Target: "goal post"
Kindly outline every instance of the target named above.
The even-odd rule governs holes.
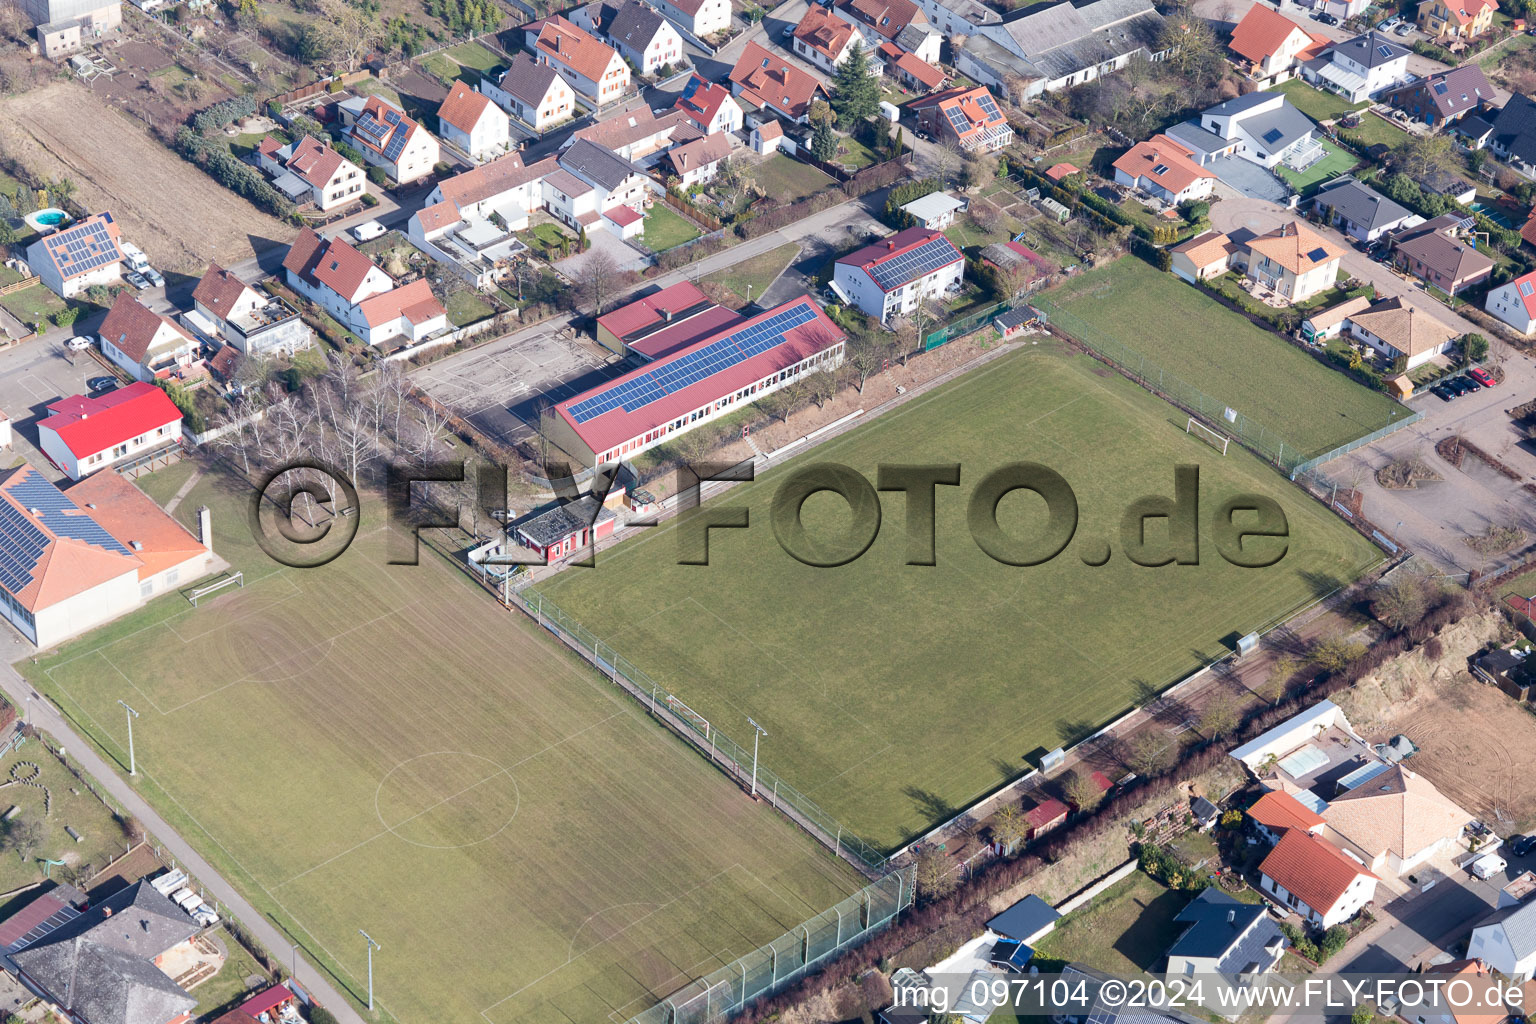
[[[1205,441],[1225,456],[1231,439],[1201,422],[1191,415],[1188,419],[1186,426],[1186,433],[1194,435]]]
[[[204,586],[193,588],[188,592],[188,599],[192,606],[196,607],[199,599],[229,586],[235,585],[243,589],[243,571],[239,571]]]

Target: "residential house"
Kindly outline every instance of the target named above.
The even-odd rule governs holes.
[[[196,377],[200,343],[173,321],[141,304],[129,291],[119,293],[99,329],[101,352],[110,360],[139,381]]]
[[[1474,239],[1458,237],[1467,219],[1455,213],[1396,233],[1392,237],[1394,265],[1449,294],[1453,295],[1490,277],[1497,262],[1475,248]]]
[[[478,88],[506,111],[536,131],[543,132],[573,117],[576,110],[575,90],[550,65],[541,63],[528,54],[519,52],[513,59],[510,65],[497,82],[482,78]]]
[[[925,299],[938,299],[959,289],[964,281],[964,256],[941,232],[914,226],[835,260],[832,287],[850,304],[885,324],[890,317],[910,314]]]
[[[883,66],[885,75],[920,95],[942,87],[948,79],[940,69],[892,43],[882,41],[876,49],[876,55]]]
[[[1265,905],[1242,902],[1213,886],[1205,889],[1174,916],[1174,923],[1186,926],[1168,950],[1166,974],[1173,977],[1218,974],[1234,984],[1247,984],[1276,968],[1289,943]]]
[[[975,82],[1000,90],[1015,102],[1089,82],[1123,68],[1134,58],[1162,59],[1167,51],[1163,48],[1164,20],[1150,0],[1094,0],[1078,5],[1068,1],[1023,8],[997,20],[958,14],[952,9],[953,0],[921,0],[929,19],[950,35],[958,31],[946,26],[958,22],[971,22],[967,43],[954,54],[957,69]]]
[[[462,79],[455,82],[437,112],[439,132],[443,139],[466,155],[476,164],[507,152],[511,143],[509,122],[506,114],[487,96],[468,87]]]
[[[400,337],[408,343],[416,343],[447,329],[449,324],[446,310],[433,294],[426,279],[419,278],[410,283],[364,299],[358,303],[351,325],[353,329],[366,344],[378,345]]]
[[[687,115],[675,110],[658,117],[645,105],[632,110],[616,112],[572,134],[561,146],[562,152],[582,141],[588,141],[613,152],[627,160],[638,161],[661,152],[678,142],[688,141],[706,134]]]
[[[1137,144],[1113,163],[1115,181],[1173,205],[1210,196],[1217,176],[1192,159],[1193,150],[1164,134],[1158,134],[1151,139]]]
[[[715,179],[719,163],[730,156],[732,148],[730,137],[722,133],[703,137],[675,147],[667,151],[666,158],[670,163],[683,188]]]
[[[303,321],[298,312],[280,297],[267,295],[251,287],[230,272],[215,264],[211,264],[192,292],[193,310],[183,314],[182,319],[207,338],[227,343],[244,355],[269,356],[279,354],[290,356],[315,345],[314,333]]]
[[[1322,931],[1349,920],[1374,898],[1378,878],[1361,863],[1324,839],[1298,829],[1287,829],[1259,867],[1260,889]]]
[[[1486,921],[1473,928],[1467,949],[1468,957],[1479,959],[1511,981],[1526,981],[1536,978],[1536,899],[1527,898],[1524,902],[1498,911]]]
[[[1406,112],[1415,119],[1432,126],[1444,126],[1481,111],[1495,102],[1496,90],[1480,67],[1474,63],[1453,68],[1425,77],[1406,87],[1396,90],[1387,98],[1391,105]]]
[[[1317,56],[1302,64],[1302,78],[1320,88],[1340,95],[1352,102],[1361,102],[1407,83],[1409,50],[1385,34],[1373,30],[1326,48]]]
[[[946,37],[957,35],[974,36],[982,27],[1002,24],[1003,18],[998,13],[977,0],[916,0],[920,8],[936,30]]]
[[[509,524],[507,532],[520,544],[551,563],[584,549],[612,535],[617,522],[617,516],[593,495],[589,494],[541,512],[531,514]]]
[[[441,155],[439,142],[433,135],[403,112],[378,96],[369,96],[356,109],[347,132],[350,141],[370,164],[381,167],[392,180],[401,183],[414,182],[430,174]]]
[[[487,287],[506,273],[506,262],[526,247],[511,233],[528,228],[531,212],[545,207],[543,179],[559,168],[554,156],[526,166],[518,153],[512,153],[439,182],[421,209],[407,221],[406,234],[414,244],[478,288]]]
[[[1267,6],[1255,4],[1234,28],[1229,48],[1247,63],[1238,65],[1263,89],[1292,78],[1299,64],[1316,56],[1330,41],[1327,37],[1309,32],[1293,21]]]
[[[1329,837],[1347,851],[1358,856],[1373,872],[1391,877],[1404,876],[1442,852],[1453,849],[1473,816],[1442,795],[1428,780],[1396,764],[1332,798],[1322,814],[1328,825]]]
[[[942,36],[929,23],[923,11],[911,0],[842,0],[833,7],[834,13],[853,24],[861,32],[866,48],[873,50],[887,44],[928,64],[935,64],[939,61]]]
[[[1521,93],[1514,93],[1491,121],[1492,130],[1486,146],[1515,171],[1527,178],[1536,178],[1536,100]]]
[[[700,40],[730,28],[733,8],[730,0],[655,0],[655,6],[682,31]]]
[[[581,98],[600,108],[621,98],[631,90],[631,72],[623,57],[614,49],[585,32],[559,14],[524,26],[526,47],[541,61],[556,69]]]
[[[1170,269],[1173,274],[1190,283],[1220,276],[1228,271],[1235,246],[1227,235],[1219,231],[1208,230],[1174,247],[1171,251]]]
[[[622,237],[630,237],[643,231],[642,211],[661,187],[632,162],[588,140],[580,140],[559,156],[557,170],[545,178],[544,202],[550,213],[575,229],[610,230]]]
[[[1373,300],[1364,296],[1358,296],[1324,309],[1308,314],[1300,326],[1302,337],[1307,341],[1316,343],[1323,340],[1340,336],[1352,315],[1363,312],[1371,306]]]
[[[1472,181],[1453,172],[1436,167],[1432,167],[1412,177],[1424,193],[1441,196],[1466,208],[1477,200],[1477,187]]]
[[[734,95],[758,107],[797,123],[807,123],[812,103],[818,98],[825,99],[825,90],[818,79],[794,66],[753,41],[748,41],[729,76]]]
[[[1399,228],[1415,217],[1414,213],[1351,177],[1346,176],[1334,180],[1312,198],[1312,206],[1328,223],[1359,242],[1370,243]]]
[[[724,84],[707,81],[695,73],[685,85],[681,94],[675,104],[675,109],[681,112],[706,135],[740,131],[743,126],[743,110]]]
[[[943,230],[953,223],[956,213],[966,209],[968,203],[939,190],[919,198],[900,207],[904,212],[911,216],[917,225],[933,230]]]
[[[792,51],[825,72],[831,73],[845,60],[855,45],[864,46],[863,39],[852,23],[832,13],[829,8],[813,3],[808,5],[806,12],[792,32]]]
[[[45,235],[27,248],[26,261],[32,272],[52,291],[64,298],[70,298],[94,286],[115,284],[121,281],[123,259],[118,226],[110,213],[104,212],[86,218],[61,230]]]
[[[1420,5],[1417,17],[1418,27],[1437,42],[1443,44],[1453,41],[1471,39],[1491,30],[1494,13],[1498,10],[1497,0],[1428,0]]]
[[[1522,275],[1489,291],[1485,304],[1485,310],[1523,335],[1529,335],[1536,330],[1536,270]]]
[[[1062,915],[1038,895],[1032,893],[1025,896],[990,919],[986,923],[987,930],[1001,938],[1032,946],[1051,933]]]
[[[1305,167],[1326,154],[1314,138],[1315,124],[1292,105],[1282,92],[1254,92],[1224,102],[1204,111],[1199,118],[1198,128],[1226,143],[1228,147],[1222,151],[1271,169],[1282,162],[1294,167]],[[1201,146],[1200,150],[1209,152],[1209,148]]]
[[[571,20],[576,26],[611,45],[643,75],[655,75],[662,67],[674,67],[684,62],[683,40],[677,31],[656,8],[640,0],[596,0],[571,11]]]
[[[1246,817],[1259,835],[1271,844],[1278,842],[1288,829],[1294,829],[1313,835],[1322,835],[1326,824],[1322,816],[1312,809],[1302,804],[1291,794],[1276,790],[1270,790],[1260,797],[1246,812]]]
[[[1364,310],[1349,315],[1344,328],[1351,337],[1368,345],[1391,361],[1404,360],[1404,370],[1410,370],[1447,351],[1459,335],[1457,331],[1406,303],[1399,297],[1392,297],[1376,303]]]
[[[1503,980],[1494,976],[1485,963],[1476,958],[1429,965],[1422,971],[1426,994],[1422,1004],[1405,1008],[1400,1016],[1407,1024],[1506,1024],[1512,1014],[1502,1001]]]
[[[1370,5],[1369,0],[1299,0],[1296,6],[1318,13],[1327,13],[1333,15],[1341,23],[1363,14]]]
[[[750,134],[749,144],[753,151],[765,157],[777,153],[784,142],[785,138],[782,126],[775,120],[769,120],[753,128]]]
[[[323,211],[329,211],[361,199],[367,191],[367,181],[363,170],[324,143],[306,134],[296,142],[280,146],[274,138],[266,138],[259,144],[256,155],[259,168],[274,177],[273,186],[298,205],[311,204]]]
[[[962,86],[917,99],[908,105],[908,109],[917,115],[919,125],[941,140],[952,140],[968,152],[995,152],[1013,143],[1014,131],[995,99],[985,86],[966,87]]]
[[[342,324],[350,327],[355,318],[355,308],[362,300],[392,290],[394,281],[366,256],[342,238],[325,239],[306,226],[300,232],[283,261],[286,283],[297,292],[317,303]]]
[[[143,453],[180,443],[182,413],[159,386],[141,381],[99,396],[74,395],[47,404],[50,415],[38,421],[39,449],[73,481],[87,475]]]
[[[1320,236],[1299,222],[1292,222],[1245,242],[1247,275],[1289,303],[1301,302],[1335,285],[1343,249]]]

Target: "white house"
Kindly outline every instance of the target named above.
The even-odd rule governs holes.
[[[159,386],[140,381],[98,397],[75,395],[48,404],[49,416],[38,421],[39,449],[74,481],[142,453],[177,443],[181,436],[182,413]]]
[[[1487,311],[1522,334],[1529,335],[1536,329],[1536,270],[1516,278],[1489,291],[1485,304]]]
[[[46,235],[27,248],[26,263],[48,288],[64,298],[70,298],[96,285],[111,285],[121,281],[123,256],[118,228],[110,213],[104,212],[86,218],[62,230]]]
[[[193,310],[183,314],[183,320],[208,337],[228,343],[244,355],[290,355],[314,346],[315,334],[303,321],[299,313],[280,297],[267,295],[258,291],[216,264],[211,264],[193,291]]]
[[[1426,779],[1396,763],[1366,782],[1333,797],[1321,813],[1328,825],[1328,836],[1347,852],[1357,855],[1374,873],[1394,878],[1405,875],[1442,853],[1454,850],[1465,827],[1473,816],[1445,797]]]
[[[740,105],[724,85],[707,81],[696,74],[689,79],[674,107],[680,111],[706,135],[724,132],[739,132],[743,126],[743,111]]]
[[[1317,234],[1299,221],[1292,221],[1264,234],[1253,237],[1238,248],[1236,261],[1243,264],[1248,277],[1260,283],[1288,303],[1301,302],[1334,286],[1338,277],[1338,270],[1344,251],[1341,247]]]
[[[1231,154],[1271,169],[1283,161],[1292,166],[1307,167],[1326,154],[1313,137],[1317,125],[1289,103],[1283,92],[1254,92],[1224,102],[1206,110],[1200,115],[1198,127],[1207,133],[1236,146]]]
[[[544,178],[559,168],[553,156],[526,166],[515,152],[439,182],[421,209],[408,220],[406,234],[415,245],[477,288],[487,288],[507,273],[507,261],[525,248],[513,233],[528,228],[531,213],[545,207]]]
[[[643,232],[643,210],[661,189],[660,185],[633,163],[588,140],[580,140],[558,156],[558,169],[544,179],[544,201],[549,212],[572,227],[611,231],[626,238]]]
[[[683,40],[675,27],[655,8],[641,0],[596,0],[572,11],[570,21],[596,38],[608,42],[643,75],[654,75],[663,67],[675,67],[684,61]]]
[[[1405,368],[1410,370],[1447,351],[1459,335],[1457,331],[1396,296],[1381,301],[1348,316],[1344,329],[1349,336],[1368,345],[1390,360],[1405,359]]]
[[[286,282],[296,291],[319,304],[334,318],[350,328],[356,319],[355,307],[363,300],[394,289],[394,281],[365,255],[341,238],[325,239],[306,226],[301,231],[283,261]]]
[[[258,167],[275,178],[272,185],[297,204],[311,203],[324,212],[361,199],[367,190],[366,176],[361,168],[311,136],[306,135],[296,142],[281,146],[271,137],[263,139],[257,150]]]
[[[841,0],[833,9],[836,14],[853,24],[860,31],[867,49],[875,52],[886,42],[928,64],[936,64],[940,58],[941,34],[930,25],[924,12],[911,0]]]
[[[378,96],[370,96],[350,111],[343,103],[344,116],[354,117],[348,131],[349,138],[369,163],[380,167],[396,182],[404,183],[416,181],[427,176],[440,159],[440,144],[433,135],[403,112]]]
[[[197,361],[200,343],[173,321],[141,304],[133,295],[125,291],[120,293],[99,328],[101,352],[140,382],[179,376]]]
[[[471,89],[460,79],[455,82],[437,112],[439,132],[445,140],[467,155],[477,164],[507,152],[510,145],[510,125],[506,114],[487,96]]]
[[[730,156],[732,147],[729,135],[715,134],[691,141],[675,147],[667,151],[666,157],[674,169],[683,188],[713,180],[720,162]]]
[[[655,0],[655,6],[682,30],[700,39],[726,30],[730,27],[732,15],[732,0]]]
[[[884,323],[891,317],[909,314],[925,299],[939,299],[958,290],[963,282],[964,256],[941,232],[914,226],[838,259],[835,264],[833,287],[848,303]]]
[[[761,155],[769,156],[778,152],[785,140],[783,129],[778,120],[768,120],[754,127],[750,133],[749,144],[753,151]]]
[[[1296,912],[1311,924],[1323,930],[1351,919],[1374,897],[1378,878],[1362,864],[1325,840],[1298,829],[1288,829],[1259,866],[1261,888],[1278,902]]]
[[[1301,65],[1302,77],[1308,82],[1324,90],[1335,92],[1353,102],[1361,102],[1408,82],[1408,59],[1411,51],[1385,34],[1374,30],[1328,47]]]
[[[1529,899],[1522,904],[1499,911],[1489,921],[1474,927],[1468,945],[1467,957],[1479,959],[1512,981],[1525,981],[1536,977],[1536,900]]]
[[[1184,929],[1167,952],[1168,962],[1166,972],[1169,976],[1221,975],[1230,980],[1248,980],[1274,970],[1289,944],[1278,924],[1263,904],[1245,904],[1213,886],[1205,889],[1173,918],[1175,923],[1184,925]]]
[[[542,62],[554,67],[567,81],[580,97],[599,107],[620,99],[631,89],[631,75],[629,66],[618,52],[581,29],[559,14],[523,27],[526,46]]]
[[[832,13],[829,9],[813,3],[808,6],[805,14],[793,31],[793,52],[824,72],[831,73],[846,59],[856,42],[863,47],[863,39],[852,23]]]
[[[1211,229],[1171,249],[1170,269],[1173,274],[1190,283],[1217,277],[1227,272],[1235,245],[1227,235]]]
[[[900,208],[912,217],[919,226],[933,230],[943,230],[953,223],[956,213],[966,209],[968,203],[939,190],[904,205]]]
[[[1146,193],[1173,205],[1210,196],[1217,176],[1192,159],[1193,150],[1165,134],[1159,134],[1148,140],[1139,143],[1113,162],[1115,182]]]
[[[357,306],[352,328],[366,344],[377,345],[401,337],[413,344],[449,327],[446,310],[432,293],[428,282],[422,277],[410,283],[362,300]]]
[[[1231,50],[1249,62],[1248,76],[1265,87],[1289,79],[1297,64],[1313,57],[1330,42],[1329,37],[1311,33],[1276,11],[1264,6],[1255,5],[1237,24],[1228,45]]]
[[[482,79],[478,88],[499,106],[536,131],[542,132],[574,117],[577,108],[574,89],[549,65],[540,63],[527,53],[518,53],[498,82]]]

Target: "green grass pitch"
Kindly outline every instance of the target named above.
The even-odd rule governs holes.
[[[213,506],[217,549],[247,577],[194,610],[174,595],[21,669],[114,759],[127,762],[123,698],[141,711],[134,735],[141,789],[171,823],[357,998],[366,996],[363,927],[377,940],[376,990],[383,1020],[539,1024],[620,1022],[691,979],[776,937],[860,887],[865,881],[766,806],[757,804],[519,613],[509,613],[424,547],[419,567],[386,566],[381,502],[365,507],[359,537],[344,557],[320,570],[279,569],[256,550],[245,525],[243,499],[231,477],[205,474],[177,510],[189,525],[201,503]],[[177,466],[163,488],[147,481],[157,495],[188,476]]]
[[[1407,415],[1391,398],[1361,386],[1190,285],[1135,258],[1126,256],[1103,268],[1083,274],[1048,294],[1049,300],[1171,373],[1279,434],[1311,458],[1387,425],[1394,414]]]
[[[1005,356],[717,499],[749,508],[750,528],[711,531],[709,566],[679,565],[676,527],[670,522],[599,556],[593,569],[570,569],[539,589],[548,597],[738,742],[752,743],[748,715],[764,726],[763,761],[867,841],[893,848],[1030,766],[1025,756],[1083,738],[1126,710],[1140,692],[1163,688],[1227,649],[1222,640],[1262,627],[1355,576],[1379,558],[1376,549],[1235,444],[1226,457],[1184,432],[1185,415],[1084,356],[1066,354],[1053,344]],[[906,566],[904,496],[884,495],[881,533],[863,557],[840,568],[811,568],[794,560],[777,545],[768,509],[779,479],[812,460],[844,463],[873,480],[878,463],[961,462],[961,486],[938,488],[937,566]],[[1221,500],[1240,492],[1275,498],[1288,514],[1291,539],[1285,558],[1270,569],[1241,569],[1222,562],[1206,535],[1199,566],[1139,567],[1126,561],[1117,542],[1122,512],[1136,497],[1172,494],[1175,464],[1201,466],[1201,532]],[[1073,487],[1081,512],[1076,538],[1056,560],[1027,569],[994,562],[976,547],[965,523],[970,490],[989,471],[1012,461],[1038,461],[1060,472]],[[843,499],[823,493],[803,507],[809,534],[831,536],[849,521]],[[1044,521],[1044,503],[1024,492],[1002,499],[998,520],[1023,536]],[[1082,560],[1109,537],[1116,555],[1099,569]]]

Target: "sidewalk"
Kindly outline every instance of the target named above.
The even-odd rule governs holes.
[[[291,951],[294,943],[264,916],[260,914],[149,805],[123,776],[86,740],[75,731],[60,711],[46,698],[27,700],[33,689],[8,663],[0,674],[0,686],[17,709],[27,709],[26,718],[30,724],[53,735],[85,772],[89,773],[127,812],[139,820],[166,852],[200,883],[206,894],[233,914],[241,924],[280,963],[294,963]],[[304,960],[298,960],[295,980],[343,1024],[364,1024],[364,1019],[322,973]]]

